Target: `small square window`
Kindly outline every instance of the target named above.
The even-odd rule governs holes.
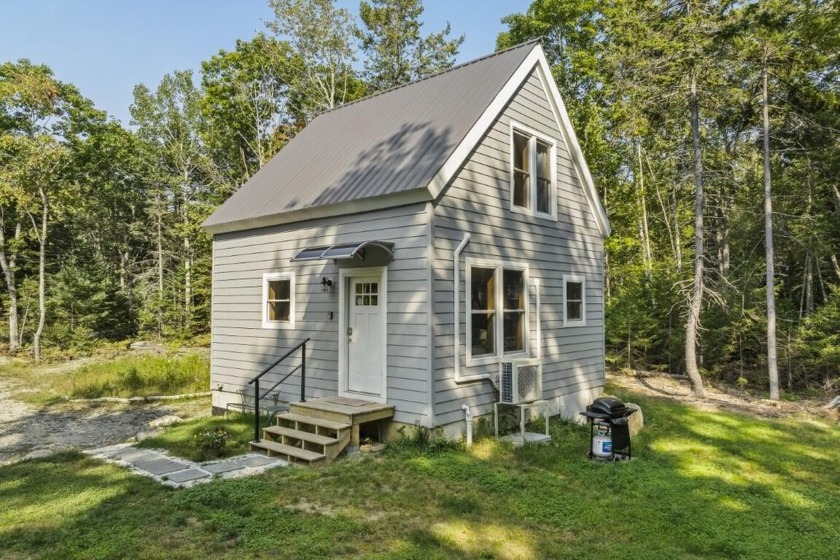
[[[568,326],[585,324],[585,280],[582,278],[565,276],[564,281],[564,325]]]
[[[263,277],[263,315],[262,320],[263,328],[290,328],[294,326],[294,275],[281,273],[265,273]]]

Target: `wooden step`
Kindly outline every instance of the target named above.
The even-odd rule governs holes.
[[[329,445],[338,443],[339,439],[284,427],[280,426],[272,426],[263,429],[264,433],[280,436],[284,436],[295,439],[314,443],[320,445]]]
[[[302,460],[310,463],[323,460],[327,457],[323,454],[286,445],[276,442],[268,440],[262,440],[259,443],[255,442],[250,443],[251,449],[261,449],[267,451],[268,455],[279,455]]]
[[[276,417],[278,421],[283,420],[285,421],[296,422],[327,428],[338,432],[342,430],[349,429],[351,426],[347,424],[319,418],[289,412],[278,414]]]

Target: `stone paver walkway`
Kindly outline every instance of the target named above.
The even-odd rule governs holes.
[[[188,487],[197,483],[208,482],[216,478],[233,478],[254,475],[275,467],[288,466],[288,462],[258,454],[251,453],[230,458],[206,463],[198,463],[178,458],[174,458],[162,451],[136,448],[130,444],[121,444],[87,451],[85,453],[112,463],[127,467],[137,474],[148,476],[167,486],[178,488]]]

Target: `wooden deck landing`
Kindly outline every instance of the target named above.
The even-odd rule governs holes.
[[[379,429],[378,421],[390,419],[394,414],[395,407],[392,405],[357,399],[335,396],[308,399],[306,402],[296,402],[290,403],[291,412],[312,417],[348,424],[351,426],[350,446],[357,450],[360,443],[360,425],[376,422]]]
[[[375,429],[379,432],[381,441],[381,423],[393,417],[395,406],[344,397],[323,397],[301,402],[290,403],[290,411],[278,414],[276,418],[277,425],[263,428],[264,439],[250,443],[252,449],[261,451],[270,456],[279,456],[287,459],[300,461],[311,465],[320,462],[330,462],[346,450],[351,453],[358,450],[360,443],[360,427],[365,425],[365,430]]]

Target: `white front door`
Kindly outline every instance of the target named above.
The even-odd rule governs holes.
[[[360,393],[379,398],[384,396],[385,365],[384,298],[382,280],[381,276],[355,276],[348,279],[347,318],[347,329],[345,336],[347,347],[347,391],[355,393]]]

